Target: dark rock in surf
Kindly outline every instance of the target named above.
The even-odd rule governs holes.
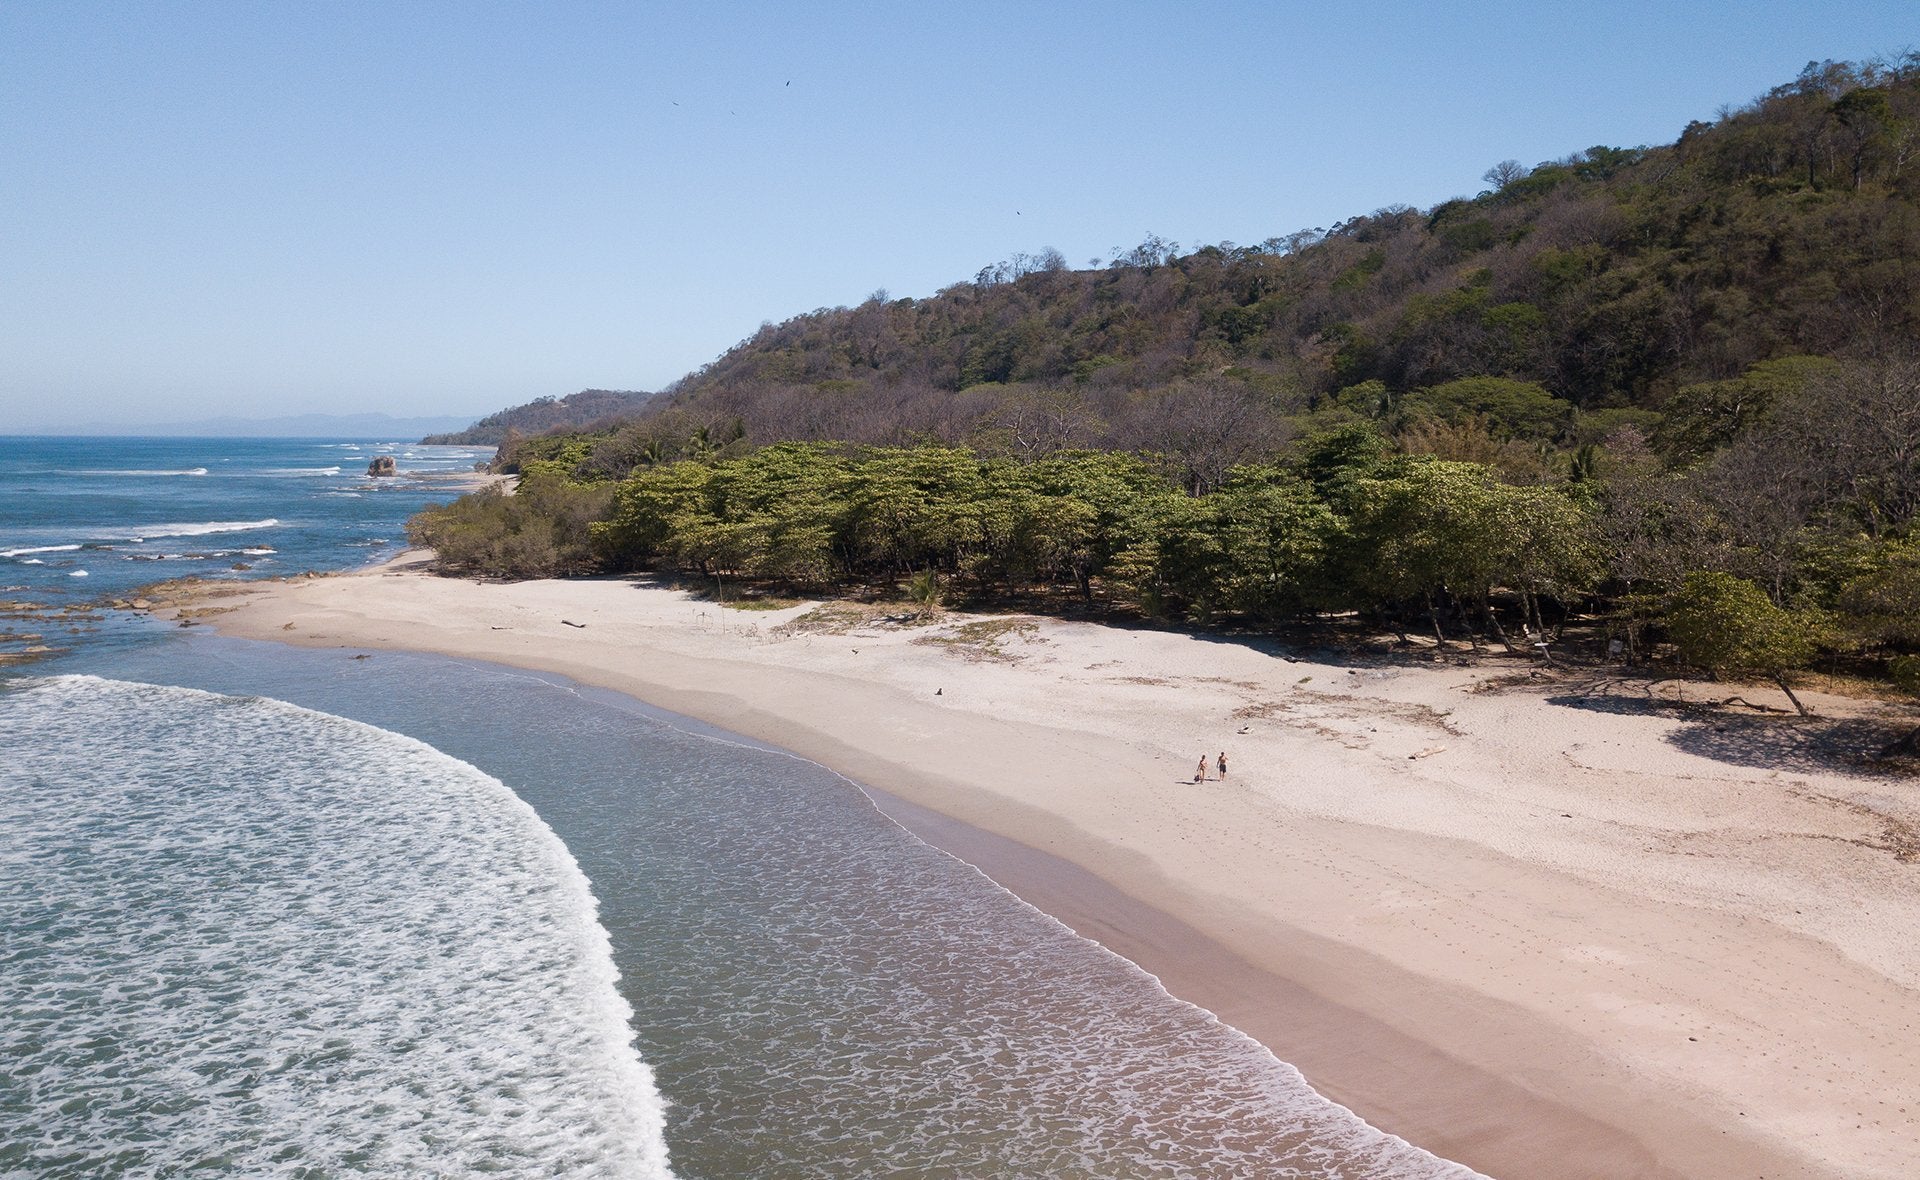
[[[380,456],[371,461],[368,466],[367,475],[374,477],[381,477],[394,476],[398,474],[396,460],[391,456]]]

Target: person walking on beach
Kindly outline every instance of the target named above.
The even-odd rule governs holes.
[[[1208,761],[1204,753],[1200,758],[1193,780],[1193,782],[1197,784],[1205,781],[1207,773],[1207,765]]]
[[[1226,754],[1223,750],[1218,756],[1217,765],[1218,777],[1224,781],[1228,773],[1228,763]]]

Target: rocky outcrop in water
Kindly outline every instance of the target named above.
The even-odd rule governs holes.
[[[377,477],[397,476],[398,472],[396,460],[391,456],[379,456],[369,463],[367,472],[368,476]]]

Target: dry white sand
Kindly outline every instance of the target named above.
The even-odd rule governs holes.
[[[217,620],[222,632],[312,645],[418,649],[561,673],[790,748],[895,797],[901,820],[1266,1043],[1328,1095],[1415,1143],[1499,1177],[1915,1177],[1920,1164],[1920,783],[1822,764],[1795,745],[1795,726],[1687,716],[1651,702],[1643,685],[1507,666],[1314,663],[1281,648],[1163,630],[951,616],[930,627],[867,621],[836,633],[811,630],[810,605],[777,612],[742,612],[639,581],[485,583],[430,577],[415,554],[379,571],[269,585]],[[1231,776],[1192,784],[1196,759],[1226,750]],[[1811,692],[1822,714],[1866,708]]]

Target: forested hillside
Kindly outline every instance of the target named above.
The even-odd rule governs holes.
[[[559,430],[581,430],[635,415],[654,395],[644,392],[589,389],[563,398],[549,396],[487,416],[465,430],[428,436],[423,443],[480,446],[499,446],[508,441],[510,432],[516,436],[534,435]]]
[[[1815,663],[1920,685],[1920,83],[1920,57],[1886,64],[1813,63],[1794,81],[1656,148],[1592,148],[1556,162],[1490,169],[1487,191],[1422,211],[1396,207],[1249,248],[1222,244],[1184,253],[1154,238],[1092,270],[1069,270],[1056,253],[1017,257],[926,300],[875,299],[770,325],[621,424],[513,442],[500,460],[525,475],[520,496],[478,496],[415,521],[415,539],[439,548],[449,567],[519,576],[593,569],[664,568],[806,586],[914,584],[926,593],[1040,594],[1159,617],[1268,623],[1340,612],[1446,642],[1533,642],[1581,616],[1634,655],[1669,653],[1711,672],[1781,677]]]
[[[1327,414],[1370,416],[1399,431],[1426,391],[1460,378],[1495,376],[1526,383],[1560,401],[1507,421],[1496,407],[1465,406],[1497,437],[1591,441],[1633,412],[1657,411],[1686,386],[1738,377],[1757,362],[1798,354],[1835,355],[1912,340],[1920,304],[1920,62],[1869,65],[1820,63],[1747,107],[1687,127],[1673,145],[1593,148],[1529,168],[1508,161],[1489,171],[1486,191],[1423,211],[1401,205],[1251,246],[1224,244],[1188,251],[1152,238],[1095,270],[1070,270],[1056,252],[1017,256],[929,299],[874,299],[766,326],[661,399],[716,429],[740,418],[748,440],[835,439],[893,443],[923,437],[1025,453],[1072,445],[1176,451],[1219,446],[1234,460],[1274,448]],[[1462,406],[1441,415],[1459,429]]]

